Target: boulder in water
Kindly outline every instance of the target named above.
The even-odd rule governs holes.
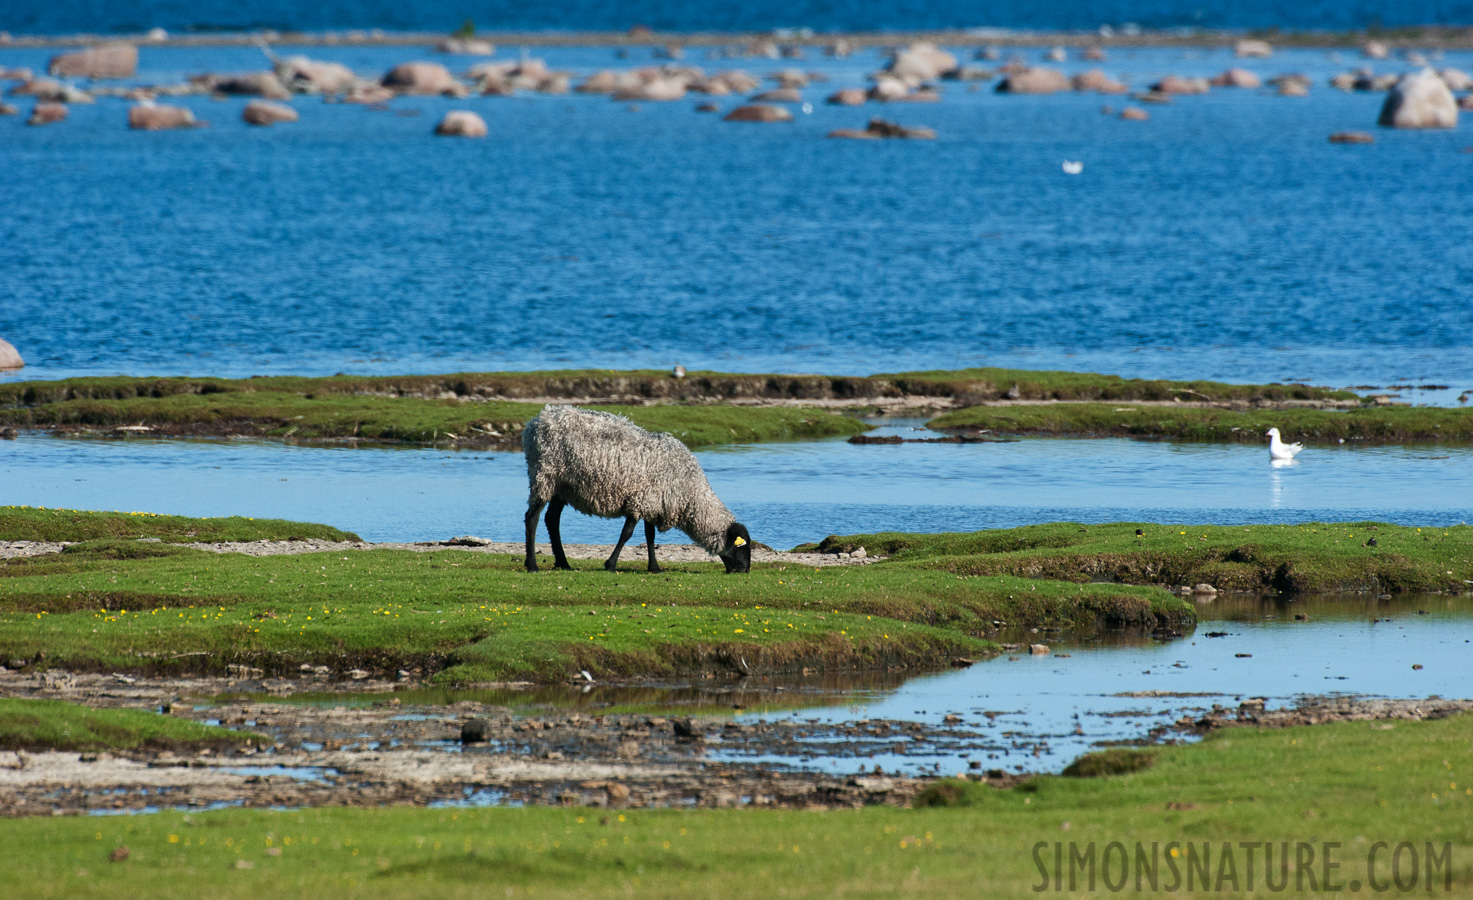
[[[274,70],[280,80],[293,92],[331,95],[349,92],[355,85],[357,78],[350,69],[339,63],[314,60],[303,56],[295,56],[275,61]]]
[[[1250,89],[1255,89],[1261,87],[1262,81],[1256,74],[1241,68],[1231,68],[1210,80],[1210,85],[1218,87],[1226,87]]]
[[[828,97],[825,102],[830,105],[853,106],[863,105],[868,99],[864,90],[856,88],[850,88],[838,91]]]
[[[24,361],[14,346],[0,338],[0,370],[12,370],[24,367]]]
[[[634,101],[665,102],[683,99],[686,93],[686,85],[684,81],[674,78],[657,78],[653,80],[615,91],[611,97],[617,101]]]
[[[1075,75],[1071,80],[1072,87],[1076,91],[1087,91],[1110,94],[1128,93],[1128,87],[1124,84],[1111,78],[1097,67]]]
[[[110,43],[91,47],[85,50],[61,54],[53,57],[48,64],[48,72],[53,75],[94,79],[111,79],[132,78],[137,72],[138,48],[126,43]]]
[[[1461,70],[1452,68],[1444,68],[1437,73],[1451,91],[1458,92],[1473,91],[1473,78]]]
[[[75,104],[88,104],[96,102],[92,96],[78,88],[51,78],[34,78],[17,85],[9,92],[11,96],[31,96],[41,102]]]
[[[1206,78],[1191,78],[1172,75],[1168,75],[1151,86],[1150,90],[1156,93],[1170,95],[1181,95],[1204,94],[1210,90],[1210,84]]]
[[[1013,72],[1002,79],[995,90],[1000,93],[1035,94],[1049,94],[1062,91],[1070,90],[1072,86],[1070,80],[1057,69],[1042,67],[1035,67]]]
[[[811,80],[809,74],[797,69],[785,69],[770,76],[772,80],[776,82],[780,88],[800,89],[807,86]]]
[[[416,95],[436,95],[465,93],[465,88],[454,77],[444,65],[432,62],[415,61],[398,65],[385,74],[381,80],[382,85],[401,94]]]
[[[802,103],[803,96],[800,90],[792,88],[779,88],[760,93],[753,96],[749,99],[754,102],[785,103]]]
[[[172,105],[142,104],[130,108],[128,114],[128,124],[131,129],[142,130],[165,130],[189,127],[193,127],[199,124],[194,115],[189,109]]]
[[[30,126],[44,125],[65,120],[68,115],[68,107],[62,104],[46,102],[41,102],[36,104],[27,122]]]
[[[1273,48],[1271,44],[1264,40],[1245,39],[1237,42],[1234,49],[1235,55],[1240,58],[1265,58],[1273,55]]]
[[[938,48],[933,44],[925,42],[917,42],[909,45],[896,52],[889,61],[885,70],[887,74],[912,86],[937,79],[959,67],[956,58],[951,54]]]
[[[1383,105],[1378,121],[1380,126],[1406,129],[1453,128],[1457,126],[1458,106],[1446,83],[1430,68],[1404,75],[1391,89]]]
[[[277,100],[291,99],[292,93],[273,70],[233,75],[221,76],[207,79],[205,83],[212,90],[221,93],[235,95],[257,96]]]
[[[874,86],[870,89],[867,96],[871,99],[884,102],[902,99],[909,94],[910,88],[903,80],[886,75],[876,77]]]
[[[793,122],[793,114],[785,108],[778,106],[766,104],[748,104],[734,109],[723,117],[723,121],[768,123],[777,122]]]
[[[248,103],[243,109],[242,118],[246,124],[257,126],[268,126],[283,122],[294,122],[298,120],[299,116],[296,110],[284,104],[265,100],[255,100]]]
[[[934,130],[922,127],[907,127],[878,118],[872,118],[865,129],[839,129],[829,133],[827,137],[864,140],[883,139],[911,139],[934,140],[936,136]]]
[[[476,113],[463,110],[452,110],[445,115],[435,128],[434,133],[441,136],[478,137],[485,137],[488,131],[485,121]]]

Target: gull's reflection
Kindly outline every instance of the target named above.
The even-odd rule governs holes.
[[[1292,459],[1272,459],[1270,477],[1270,503],[1272,508],[1284,508],[1284,479],[1279,470],[1299,465],[1299,461]]]

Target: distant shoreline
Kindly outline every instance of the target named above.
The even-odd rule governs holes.
[[[1372,39],[1392,49],[1473,49],[1473,24],[1459,26],[1434,25],[1345,31],[1280,31],[1273,29],[1144,30],[1136,34],[1114,33],[1107,37],[1093,30],[1050,31],[983,28],[909,31],[805,32],[505,31],[477,31],[475,37],[502,46],[663,47],[671,44],[690,47],[730,46],[762,41],[821,50],[842,40],[852,49],[890,46],[919,40],[954,46],[1043,47],[1047,46],[1120,48],[1181,47],[1230,49],[1235,41],[1247,38],[1267,40],[1277,47],[1296,48],[1354,49]],[[102,42],[122,41],[157,47],[249,46],[263,41],[276,45],[315,46],[431,46],[448,37],[448,33],[387,31],[374,28],[299,32],[265,30],[172,34],[158,40],[145,33],[86,33],[51,35],[10,35],[0,38],[0,49],[80,46]]]

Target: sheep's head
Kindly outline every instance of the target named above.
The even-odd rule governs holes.
[[[727,573],[746,573],[750,571],[751,555],[751,540],[747,528],[740,523],[733,523],[726,531],[723,549],[719,555],[725,565]]]

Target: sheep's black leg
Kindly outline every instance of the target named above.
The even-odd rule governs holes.
[[[625,522],[618,542],[611,556],[605,564],[605,569],[612,572],[616,570],[618,560],[623,548],[633,534],[637,520],[634,516],[628,516]]]
[[[645,530],[649,564],[647,569],[651,573],[659,573],[661,569],[657,562],[655,550],[656,528],[654,524],[647,519],[645,522]]]
[[[538,520],[543,504],[536,500],[531,500],[525,518],[526,539],[525,552],[525,567],[528,572],[538,572],[538,566],[535,553],[535,543]]]
[[[559,498],[554,497],[549,503],[546,516],[546,522],[554,556],[554,567],[557,569],[568,570],[572,569],[565,555],[560,534],[560,515],[566,503]]]

